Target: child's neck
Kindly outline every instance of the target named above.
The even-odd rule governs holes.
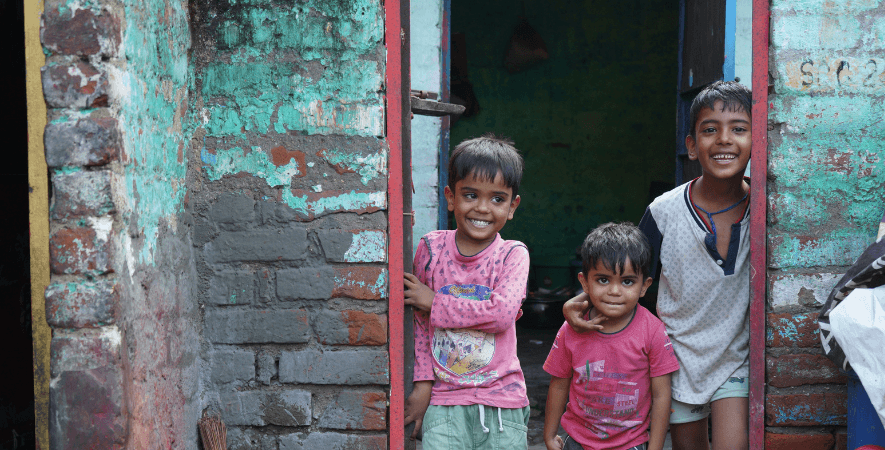
[[[598,331],[608,334],[616,333],[624,329],[631,322],[636,311],[635,307],[630,313],[618,318],[609,318],[600,324],[603,328]],[[591,308],[589,314],[589,318],[592,319],[599,315],[595,308]]]
[[[455,240],[456,248],[461,255],[465,257],[471,257],[480,253],[490,246],[495,240],[494,238],[486,242],[474,242],[469,239],[464,237],[459,230],[456,229]]]
[[[748,192],[749,186],[744,180],[743,176],[725,179],[718,179],[710,177],[704,177],[703,175],[693,184],[692,195],[694,203],[710,207],[715,210],[718,207],[727,207],[741,200]]]

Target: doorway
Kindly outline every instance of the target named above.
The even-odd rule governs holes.
[[[532,265],[524,317],[517,322],[519,351],[532,408],[529,431],[529,446],[543,446],[543,410],[550,378],[541,367],[561,322],[561,303],[575,294],[580,263],[577,251],[587,233],[601,223],[627,221],[637,224],[650,200],[675,186],[676,150],[674,127],[677,121],[676,88],[678,68],[679,0],[608,2],[585,0],[578,2],[564,0],[484,1],[451,0],[451,101],[465,104],[468,110],[451,125],[451,144],[489,132],[512,138],[526,161],[520,193],[522,200],[514,219],[503,228],[501,237],[523,241],[530,250]],[[654,292],[643,301],[653,312]]]

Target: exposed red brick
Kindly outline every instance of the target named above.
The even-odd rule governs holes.
[[[830,425],[846,425],[847,397],[844,393],[816,393],[814,394],[767,395],[765,413],[767,426],[807,426]]]
[[[363,415],[362,429],[369,430],[385,430],[387,427],[386,419],[387,409],[387,398],[385,392],[369,392],[362,395],[362,417]]]
[[[765,432],[765,450],[794,450],[798,449],[807,450],[831,450],[835,441],[834,437],[830,434],[815,433],[809,434],[784,434]]]
[[[86,62],[79,61],[71,65],[63,64],[44,66],[43,71],[43,89],[45,98],[49,106],[57,108],[67,107],[86,108],[104,107],[108,106],[108,98],[107,91],[108,85],[107,78],[105,74]]]
[[[815,347],[820,347],[819,328],[817,323],[818,313],[801,313],[797,314],[783,313],[769,313],[767,316],[767,347],[800,347],[804,348]]]
[[[271,155],[273,164],[279,167],[287,164],[294,158],[296,162],[299,170],[297,177],[304,177],[306,174],[306,170],[305,153],[300,151],[290,151],[282,146],[278,146],[271,149]]]
[[[101,54],[112,55],[116,50],[120,41],[120,20],[108,11],[102,11],[99,15],[88,9],[69,8],[63,13],[57,8],[48,8],[44,13],[44,25],[41,34],[43,45],[51,51],[67,55],[76,55],[85,56]]]
[[[822,384],[826,383],[841,384],[846,383],[846,378],[839,370],[832,361],[820,354],[792,354],[778,357],[767,356],[767,372],[768,384],[775,387],[787,387],[811,384]]]
[[[342,312],[343,320],[347,325],[349,332],[349,341],[350,345],[384,345],[387,341],[387,325],[386,318],[377,314],[367,313],[360,311],[349,310]]]
[[[847,450],[847,431],[840,430],[835,432],[835,443],[834,450]]]
[[[50,264],[53,274],[82,274],[86,273],[99,274],[110,272],[110,244],[106,241],[99,241],[94,229],[86,227],[64,228],[57,231],[50,237]]]
[[[353,267],[336,268],[335,284],[332,295],[334,297],[346,297],[365,300],[378,300],[386,297],[387,289],[387,269],[380,267],[353,266]]]

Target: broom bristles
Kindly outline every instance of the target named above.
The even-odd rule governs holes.
[[[198,420],[198,424],[203,444],[204,450],[227,450],[226,443],[226,427],[219,417],[206,416]]]

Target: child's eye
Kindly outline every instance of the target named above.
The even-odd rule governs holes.
[[[501,203],[505,202],[505,199],[503,197],[497,196],[492,198],[492,201],[496,203]]]
[[[702,130],[702,132],[707,133],[715,133],[716,131],[717,130],[713,127],[707,127]]]
[[[609,280],[608,279],[604,277],[601,277],[597,279],[597,282],[601,284],[608,284]]]
[[[469,192],[464,194],[464,197],[470,199],[474,199],[478,196],[474,193],[471,193]]]
[[[626,286],[632,286],[635,282],[634,280],[627,279],[622,281],[622,283]]]
[[[743,133],[747,131],[747,128],[743,127],[737,127],[733,130],[737,133]]]

